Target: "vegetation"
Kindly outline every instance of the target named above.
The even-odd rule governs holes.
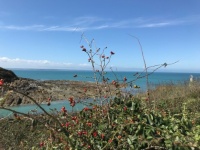
[[[89,47],[87,50],[84,46],[81,46],[82,51],[88,55],[88,61],[91,63],[94,74],[94,78],[96,85],[97,94],[93,97],[102,103],[98,104],[89,105],[79,112],[68,113],[64,106],[60,110],[49,113],[44,110],[44,114],[33,115],[14,112],[14,117],[7,119],[1,119],[0,124],[0,130],[3,131],[0,135],[0,145],[4,145],[5,149],[71,149],[100,149],[104,150],[113,149],[126,150],[143,149],[147,150],[160,149],[182,150],[183,149],[200,149],[200,114],[199,110],[200,100],[200,82],[196,81],[189,85],[188,83],[161,85],[153,90],[148,90],[146,94],[133,95],[130,93],[122,93],[120,89],[131,83],[124,77],[121,81],[117,79],[111,82],[105,77],[105,69],[114,53],[112,50],[107,57],[105,50],[106,48],[102,50],[95,48],[95,51],[92,50],[94,41],[90,42],[85,39]],[[70,104],[73,109],[77,102],[74,97],[69,97]],[[83,90],[87,96],[88,89],[84,87]],[[30,100],[40,106],[35,100],[30,97]],[[97,64],[95,56],[101,61]],[[139,73],[135,79],[142,77]],[[139,88],[136,84],[133,88]],[[1,109],[8,109],[2,106]],[[101,66],[97,70],[96,66]],[[145,67],[146,74],[148,68]],[[165,63],[160,66],[168,65]],[[15,92],[19,92],[12,88]],[[149,75],[147,73],[145,77]],[[74,75],[76,78],[78,75]],[[148,85],[148,77],[147,82]]]

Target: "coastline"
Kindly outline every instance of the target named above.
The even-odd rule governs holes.
[[[21,78],[19,79],[7,84],[4,88],[3,97],[0,103],[1,106],[15,106],[27,104],[34,104],[28,97],[32,98],[38,102],[38,103],[42,103],[46,102],[50,99],[51,101],[68,100],[70,96],[71,97],[85,99],[90,98],[95,96],[93,95],[97,95],[96,86],[96,84],[92,82],[75,81],[65,80],[49,80],[41,81],[25,78]],[[19,91],[19,93],[18,93],[14,91]],[[2,98],[2,92],[0,95]],[[24,95],[20,94],[20,92],[24,94]],[[28,96],[27,98],[25,95],[27,95]]]

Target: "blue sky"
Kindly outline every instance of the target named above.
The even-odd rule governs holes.
[[[109,56],[110,51],[116,52],[108,66],[116,70],[141,70],[144,66],[139,45],[135,39],[129,35],[136,36],[141,42],[147,66],[168,63],[179,62],[162,69],[159,71],[186,72],[200,72],[200,1],[196,0],[138,0],[59,0],[0,0],[0,66],[7,68],[35,68],[58,69],[86,69],[91,68],[86,54],[80,50],[80,46],[83,45],[88,49],[88,44],[80,38],[83,32],[85,36],[90,42],[93,38],[97,47],[102,49],[107,46],[105,53]],[[98,63],[98,56],[95,61]]]

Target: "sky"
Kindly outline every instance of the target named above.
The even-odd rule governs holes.
[[[94,53],[99,48],[102,50],[107,47],[104,52],[106,56],[110,57],[110,51],[114,52],[107,67],[109,69],[111,66],[113,70],[134,71],[145,69],[140,44],[141,44],[147,67],[161,65],[165,63],[170,64],[166,67],[162,67],[159,71],[174,72],[200,72],[200,0],[194,0],[123,0],[36,0],[0,0],[0,67],[9,68],[24,68],[47,69],[69,69],[86,70],[91,69],[91,65],[88,61],[88,55],[79,47],[83,45],[88,51],[89,47],[87,41],[92,42],[92,49]],[[95,55],[94,60],[98,66],[101,62],[98,55]]]

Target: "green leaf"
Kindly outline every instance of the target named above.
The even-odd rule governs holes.
[[[151,125],[153,125],[153,122],[150,116],[148,115],[146,115],[149,123]],[[153,116],[152,117],[153,119]]]
[[[148,140],[152,140],[154,138],[152,136],[148,136],[147,139]]]
[[[132,145],[132,143],[130,139],[128,138],[127,137],[127,141],[129,145]]]

